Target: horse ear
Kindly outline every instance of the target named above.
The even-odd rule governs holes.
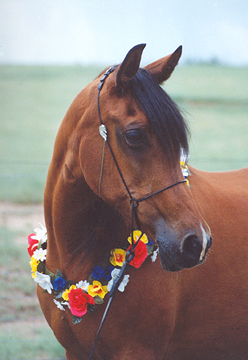
[[[173,53],[150,64],[145,67],[151,74],[153,78],[156,82],[160,84],[162,83],[169,78],[173,71],[176,65],[177,65],[182,53],[182,46],[179,46]]]
[[[119,66],[117,69],[116,82],[117,89],[122,91],[123,92],[127,86],[129,82],[136,73],[138,71],[141,59],[141,56],[146,44],[141,44],[134,46],[127,54],[124,60]]]

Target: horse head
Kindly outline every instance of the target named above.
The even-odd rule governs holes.
[[[93,192],[104,201],[121,213],[126,225],[130,230],[131,214],[130,199],[138,199],[135,210],[135,224],[158,244],[160,260],[163,268],[170,271],[177,271],[185,268],[189,268],[202,263],[211,244],[211,237],[209,228],[199,212],[191,193],[190,187],[185,183],[180,164],[180,152],[188,153],[187,126],[180,112],[177,107],[160,85],[169,78],[179,60],[182,50],[182,46],[170,55],[154,62],[144,68],[140,68],[141,57],[145,44],[135,46],[130,50],[121,64],[113,67],[104,77],[103,73],[83,90],[83,102],[79,107],[82,111],[80,120],[77,125],[77,131],[71,140],[71,156],[67,155],[69,169],[73,153],[78,152],[79,173],[81,171],[86,182]],[[102,137],[99,133],[100,124],[103,130]],[[105,137],[106,135],[109,146],[105,146]]]

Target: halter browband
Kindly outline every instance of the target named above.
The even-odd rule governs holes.
[[[102,161],[101,168],[99,184],[99,197],[102,177],[104,157],[105,142],[107,142],[109,149],[119,174],[128,194],[130,198],[131,212],[131,234],[132,244],[130,250],[126,252],[126,257],[122,267],[119,273],[113,282],[112,288],[109,293],[109,300],[105,309],[96,337],[91,353],[88,359],[89,360],[92,358],[99,336],[115,294],[123,278],[125,273],[126,267],[133,259],[135,254],[135,249],[140,240],[144,233],[142,232],[139,220],[137,214],[137,208],[139,203],[150,198],[151,197],[171,188],[181,183],[187,182],[186,179],[179,181],[161,189],[151,194],[139,199],[135,199],[132,195],[126,183],[108,139],[106,126],[104,125],[101,117],[100,106],[100,93],[103,87],[104,83],[106,79],[117,67],[110,67],[104,74],[100,81],[98,88],[97,103],[98,113],[100,124],[99,131],[104,140]],[[134,240],[133,235],[134,223],[133,225],[134,216],[137,225],[141,232],[139,239],[135,243]]]

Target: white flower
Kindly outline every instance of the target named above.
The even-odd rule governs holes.
[[[78,283],[76,285],[77,288],[81,288],[86,291],[88,290],[88,286],[91,285],[85,280],[86,281],[81,281]]]
[[[38,228],[34,229],[34,233],[35,231],[36,235],[31,237],[34,239],[38,239],[36,240],[41,241],[41,244],[45,243],[47,240],[47,231],[46,227],[39,223],[41,227],[42,228]]]
[[[51,280],[49,275],[43,274],[40,273],[36,271],[35,276],[36,274],[36,278],[33,280],[39,284],[39,286],[45,290],[47,290],[48,293],[51,294],[53,287],[52,283],[51,285]]]
[[[45,261],[46,259],[47,252],[46,248],[45,250],[41,248],[40,249],[36,249],[33,254],[33,256],[36,260],[41,261]]]
[[[120,270],[115,268],[111,273],[112,279],[108,282],[107,289],[109,291],[111,290],[113,283],[114,280],[117,276]],[[119,291],[123,292],[125,288],[125,287],[129,281],[129,275],[124,275],[124,277],[121,283],[118,288]]]
[[[159,249],[156,249],[151,256],[152,263],[153,261],[154,263],[156,259],[158,254]]]
[[[181,148],[180,151],[180,161],[184,163],[187,163],[189,158],[189,156],[186,152],[185,149]]]
[[[183,165],[181,165],[181,170],[184,177],[186,178],[191,175],[187,165],[185,164]]]
[[[62,306],[60,302],[55,299],[53,299],[53,301],[59,309],[65,311],[64,307]]]
[[[63,305],[65,305],[69,307],[70,308],[69,302],[65,301],[60,303]]]

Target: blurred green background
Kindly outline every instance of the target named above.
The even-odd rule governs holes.
[[[96,67],[70,66],[0,66],[0,202],[5,200],[28,203],[42,201],[43,191],[48,166],[51,158],[54,140],[60,123],[67,109],[77,93],[102,70]],[[178,67],[172,76],[164,85],[166,91],[177,102],[189,124],[191,130],[190,151],[190,164],[201,169],[214,171],[235,169],[243,167],[248,165],[248,67],[229,67],[216,64],[192,64]]]

